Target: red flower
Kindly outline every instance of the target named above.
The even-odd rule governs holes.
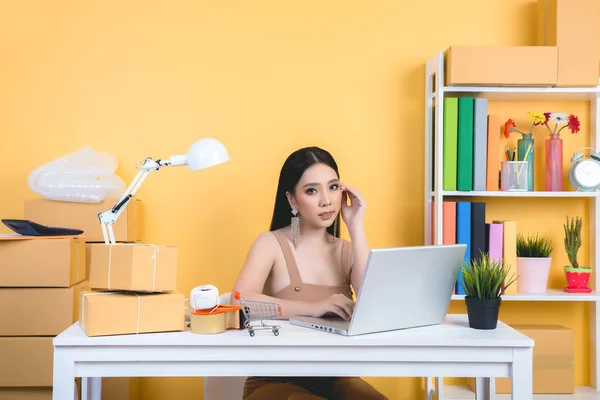
[[[550,118],[551,114],[550,112],[546,112],[545,114],[544,112],[545,120],[543,123],[535,124],[538,125],[543,125],[547,124]]]
[[[579,132],[580,128],[580,123],[577,116],[570,114],[568,118],[568,126],[572,133],[576,133]]]
[[[516,126],[515,122],[511,119],[509,119],[505,122],[504,129],[504,135],[507,140],[510,136],[511,131],[512,133],[512,128]]]

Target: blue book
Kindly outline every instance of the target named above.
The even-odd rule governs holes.
[[[464,257],[464,261],[469,262],[471,257],[471,202],[456,202],[456,244],[466,244],[467,248]],[[461,284],[462,280],[462,274],[459,270],[458,280],[456,286],[456,294],[466,294]]]

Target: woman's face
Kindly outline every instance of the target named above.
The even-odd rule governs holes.
[[[292,197],[288,193],[288,198],[292,207],[296,207],[299,211],[300,215],[304,221],[316,227],[326,228],[332,225],[341,207],[342,192],[340,188],[340,183],[337,175],[334,169],[322,163],[318,163],[313,165],[306,170],[297,184],[295,188],[295,193]]]

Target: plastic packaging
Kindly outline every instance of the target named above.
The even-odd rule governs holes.
[[[28,184],[31,189],[46,199],[62,201],[90,203],[98,203],[109,197],[121,197],[126,189],[125,183],[115,172],[119,162],[115,156],[105,152],[98,152],[87,146],[77,151],[49,162],[35,169],[28,177]]]

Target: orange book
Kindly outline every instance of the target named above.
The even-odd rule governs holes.
[[[500,130],[501,124],[499,115],[488,115],[488,127],[487,150],[487,166],[486,189],[488,191],[499,191],[500,154]]]

